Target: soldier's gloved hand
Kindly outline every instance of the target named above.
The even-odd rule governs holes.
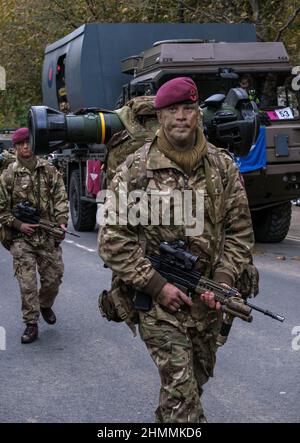
[[[31,235],[36,231],[34,230],[40,226],[38,224],[34,224],[22,223],[20,227],[20,231],[25,234],[30,236]]]
[[[183,303],[185,303],[189,306],[192,306],[193,304],[190,298],[184,293],[175,286],[169,283],[166,283],[160,293],[158,297],[158,302],[164,306],[172,312],[176,312],[179,310]]]
[[[219,310],[221,309],[221,305],[220,303],[215,301],[214,294],[213,292],[207,291],[203,293],[202,293],[200,297],[201,299],[209,308]]]

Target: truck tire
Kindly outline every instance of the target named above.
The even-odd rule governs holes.
[[[285,203],[262,210],[253,214],[253,227],[256,241],[264,243],[272,243],[281,242],[286,236],[289,230],[291,219],[292,207],[291,202],[285,202]]]
[[[69,196],[70,208],[71,216],[74,228],[78,231],[93,231],[95,226],[97,205],[93,203],[87,202],[81,200],[80,183],[80,178],[79,171],[75,169],[72,173],[70,181],[69,190]]]

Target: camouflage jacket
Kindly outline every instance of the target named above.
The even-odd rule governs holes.
[[[154,300],[166,282],[152,267],[150,262],[144,257],[143,245],[145,242],[147,255],[159,253],[159,244],[163,241],[170,242],[181,239],[186,241],[189,251],[200,257],[199,268],[207,277],[232,285],[242,272],[244,264],[248,264],[252,258],[251,254],[254,241],[251,219],[246,192],[239,172],[230,155],[225,151],[208,144],[208,152],[203,158],[201,163],[189,178],[183,170],[159,151],[154,139],[147,154],[144,146],[130,156],[119,167],[109,189],[115,193],[115,197],[107,196],[103,212],[106,216],[116,209],[116,215],[121,216],[118,210],[120,199],[117,191],[120,186],[126,185],[128,194],[139,187],[145,190],[148,197],[151,193],[159,191],[167,195],[176,189],[181,192],[185,190],[202,191],[204,198],[204,229],[202,234],[186,236],[186,226],[173,223],[167,226],[160,223],[137,226],[123,220],[123,224],[107,224],[100,227],[98,239],[98,251],[103,260],[126,285],[130,285],[152,296]],[[141,175],[141,158],[146,155],[146,181]],[[150,215],[152,199],[148,198],[146,204]],[[133,205],[131,201],[129,208]]]
[[[0,153],[0,177],[5,168],[7,168],[9,164],[14,162],[16,159],[16,155],[6,150],[4,150],[4,151]]]
[[[41,217],[60,224],[68,222],[68,201],[64,183],[60,173],[46,160],[41,158],[37,158],[37,165],[32,173],[17,161],[9,165],[0,178],[0,223],[10,228],[16,226],[17,221],[12,214],[12,210],[19,203],[27,201],[33,206],[40,209],[40,213]],[[30,237],[26,236],[27,241],[37,245],[48,240],[48,236],[44,231],[37,229],[34,235]],[[40,191],[38,194],[38,188],[40,184]]]

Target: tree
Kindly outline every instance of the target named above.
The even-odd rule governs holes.
[[[64,36],[84,23],[99,22],[198,22],[204,23],[213,22],[239,23],[246,22],[256,24],[258,38],[263,41],[283,40],[294,64],[300,63],[300,9],[299,0],[289,0],[284,2],[280,0],[236,0],[230,1],[212,0],[126,0],[53,0],[49,2],[37,0],[0,0],[0,36],[1,40],[0,55],[0,63],[6,69],[7,79],[7,91],[0,91],[0,125],[8,126],[26,124],[27,109],[31,105],[41,103],[41,74],[44,50],[46,45]]]

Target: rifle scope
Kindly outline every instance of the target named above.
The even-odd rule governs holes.
[[[164,255],[167,255],[172,257],[180,263],[180,264],[184,264],[186,269],[193,270],[195,266],[199,259],[199,257],[192,254],[185,250],[185,242],[179,241],[174,243],[162,242],[159,247],[160,252]]]

